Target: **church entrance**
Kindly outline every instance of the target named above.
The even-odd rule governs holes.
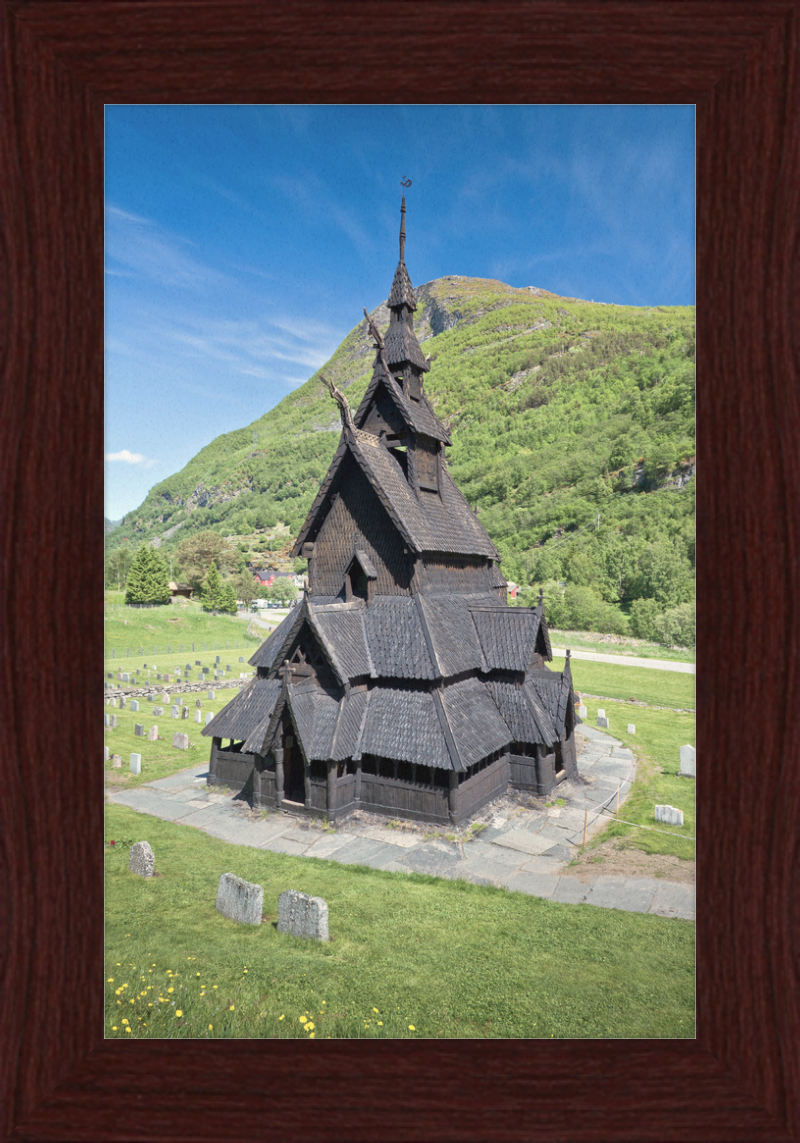
[[[284,761],[284,799],[293,802],[305,805],[305,778],[303,757],[293,732],[293,727],[290,725],[284,729],[283,739]]]

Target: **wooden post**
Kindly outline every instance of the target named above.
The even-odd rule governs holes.
[[[261,769],[262,761],[261,756],[256,755],[254,762],[253,797],[253,801],[254,807],[260,806],[262,793],[261,782]]]
[[[615,813],[618,813],[619,806],[619,802],[620,786],[618,785],[617,793],[616,796],[616,800]]]
[[[306,808],[311,808],[312,803],[310,773],[310,765],[304,765],[304,799]]]
[[[327,807],[329,816],[335,809],[335,793],[336,771],[337,763],[329,760],[327,775]]]
[[[276,790],[276,805],[279,810],[282,806],[284,794],[284,751],[282,746],[275,746],[273,752],[275,760]]]
[[[450,821],[455,826],[458,806],[458,773],[451,770],[449,774],[448,806]]]
[[[584,847],[586,843],[586,837],[588,821],[588,810],[585,810],[585,822],[584,826],[583,841],[582,843]]]

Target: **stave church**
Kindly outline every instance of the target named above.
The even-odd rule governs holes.
[[[292,552],[309,561],[305,595],[250,659],[257,674],[201,732],[212,739],[208,784],[233,788],[255,806],[338,820],[358,809],[422,822],[459,825],[511,788],[547,796],[561,780],[577,776],[576,716],[568,650],[563,672],[551,671],[552,654],[541,593],[537,608],[509,607],[497,549],[449,475],[445,451],[451,440],[424,392],[429,365],[414,334],[415,295],[405,262],[405,196],[401,204],[400,256],[388,300],[391,321],[383,336],[367,317],[376,352],[372,379],[355,413],[335,384],[327,383],[343,422],[339,445]]]

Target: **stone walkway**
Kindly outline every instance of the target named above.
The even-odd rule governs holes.
[[[129,791],[106,790],[107,800],[146,814],[198,828],[226,842],[292,855],[312,857],[405,873],[418,872],[449,879],[460,878],[481,884],[489,884],[564,903],[579,903],[695,920],[695,887],[664,880],[597,875],[589,883],[571,875],[568,866],[583,840],[586,809],[590,811],[587,839],[599,830],[607,819],[595,810],[602,802],[615,806],[618,788],[620,805],[627,795],[633,776],[633,756],[619,741],[584,723],[579,729],[584,741],[578,759],[581,782],[563,782],[553,793],[551,806],[538,809],[520,808],[506,798],[477,816],[489,826],[477,835],[455,841],[447,840],[448,827],[420,826],[406,829],[376,823],[375,815],[363,815],[369,821],[349,819],[334,830],[326,830],[320,821],[273,811],[262,817],[230,793],[206,785],[207,763]]]
[[[609,654],[576,650],[571,650],[572,659],[671,671],[683,673],[696,674],[696,664],[670,660],[651,659],[617,654]],[[552,655],[557,659],[565,656],[565,649],[552,647]]]

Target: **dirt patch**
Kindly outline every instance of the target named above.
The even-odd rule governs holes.
[[[565,870],[565,874],[586,882],[590,881],[599,875],[608,875],[645,878],[662,878],[669,881],[695,885],[696,862],[684,860],[674,855],[653,855],[631,846],[622,841],[614,839],[603,843],[585,854]]]

